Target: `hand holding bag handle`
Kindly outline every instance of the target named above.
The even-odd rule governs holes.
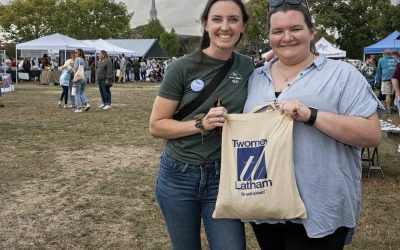
[[[271,102],[273,103],[269,103],[262,105],[254,107],[249,113],[257,113],[265,111],[275,111],[279,110],[279,104],[275,102]]]

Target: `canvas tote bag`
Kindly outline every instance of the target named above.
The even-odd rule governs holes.
[[[298,191],[295,177],[293,157],[293,122],[279,112],[274,104],[256,107],[250,114],[230,114],[223,127],[222,138],[222,149],[221,170],[219,190],[215,209],[213,214],[213,218],[231,218],[247,220],[260,219],[284,219],[307,218],[307,213]]]
[[[73,82],[77,82],[81,80],[84,80],[85,79],[84,72],[84,66],[79,63],[78,66],[78,68],[74,75]]]

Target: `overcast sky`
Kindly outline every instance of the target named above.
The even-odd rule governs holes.
[[[201,24],[195,21],[199,19],[207,0],[155,0],[157,15],[157,17],[168,33],[173,27],[178,34],[193,35],[201,35]],[[151,0],[119,0],[126,4],[129,12],[135,12],[130,26],[134,27],[141,25],[147,24],[150,17]]]
[[[168,32],[174,27],[178,34],[193,35],[201,35],[201,24],[195,21],[199,19],[207,0],[155,0],[157,13],[157,16],[161,23]],[[129,12],[135,12],[131,23],[132,28],[141,25],[147,24],[150,17],[151,0],[119,0],[120,2],[124,2],[127,6]],[[10,0],[0,0],[0,3],[6,3]]]

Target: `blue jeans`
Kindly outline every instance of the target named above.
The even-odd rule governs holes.
[[[106,79],[98,79],[99,88],[101,96],[102,102],[105,105],[111,105],[111,94],[110,87],[112,86],[106,86],[105,83]]]
[[[156,188],[157,199],[165,219],[174,250],[200,250],[201,246],[200,231],[202,218],[210,248],[211,250],[239,250],[246,248],[244,226],[240,220],[226,219],[216,219],[212,218],[218,192],[219,180],[220,160],[213,161],[199,165],[193,165],[177,161],[165,153],[162,153]]]
[[[88,100],[85,94],[86,84],[86,78],[75,83],[76,88],[75,101],[76,108],[82,108],[88,101]]]

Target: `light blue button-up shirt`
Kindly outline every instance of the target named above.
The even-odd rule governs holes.
[[[318,238],[331,234],[338,228],[342,226],[354,228],[359,218],[361,202],[361,148],[344,144],[326,135],[313,126],[308,126],[301,122],[294,122],[294,159],[296,180],[302,200],[305,204],[308,215],[307,219],[294,221],[303,224],[309,237]],[[341,115],[351,116],[368,117],[376,111],[378,107],[383,108],[364,77],[352,66],[345,62],[328,59],[321,55],[310,66],[305,68],[282,92],[277,99],[275,95],[275,91],[271,75],[271,66],[277,59],[255,70],[249,79],[248,96],[244,109],[245,114],[256,106],[271,102],[279,102],[285,100],[297,99],[309,106],[316,106],[319,110]],[[271,223],[283,222],[267,220],[256,223],[266,222]]]

